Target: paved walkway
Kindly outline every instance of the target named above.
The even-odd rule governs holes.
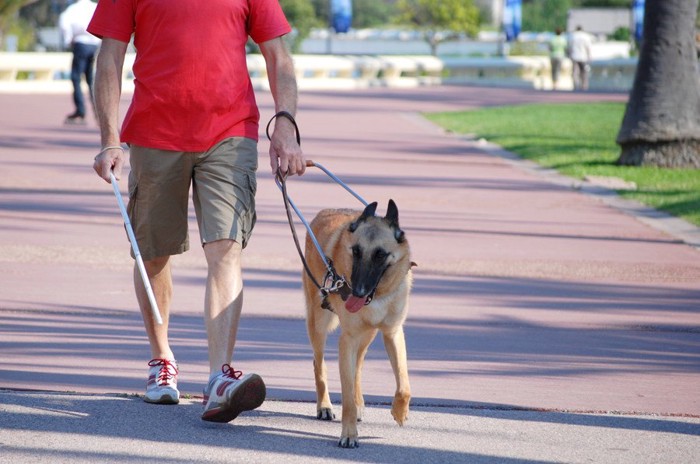
[[[99,139],[96,127],[62,127],[62,118],[71,109],[66,95],[0,95],[0,389],[0,462],[141,462],[149,458],[169,462],[269,462],[280,457],[290,462],[340,461],[385,462],[692,462],[700,453],[700,265],[698,250],[678,238],[699,236],[695,227],[674,235],[615,207],[602,197],[569,187],[570,181],[546,175],[500,155],[493,147],[447,135],[420,117],[419,112],[541,101],[625,100],[624,95],[558,93],[462,87],[443,87],[406,90],[377,89],[343,93],[310,92],[301,94],[299,119],[306,156],[325,165],[369,200],[378,200],[382,214],[389,198],[395,199],[418,266],[406,329],[413,397],[411,418],[405,428],[393,425],[386,406],[393,394],[393,377],[380,340],[370,347],[363,380],[370,413],[360,427],[362,447],[354,452],[333,447],[341,425],[310,420],[314,411],[311,355],[304,329],[300,269],[277,190],[267,169],[267,145],[263,140],[258,192],[259,222],[245,257],[245,308],[235,355],[237,369],[260,372],[269,386],[269,399],[259,411],[221,427],[201,423],[196,402],[206,375],[206,347],[201,312],[205,266],[196,230],[192,228],[193,249],[174,261],[175,289],[171,336],[181,368],[181,390],[195,398],[179,408],[152,407],[129,395],[142,392],[148,351],[132,291],[128,246],[111,188],[93,174],[90,167]],[[290,195],[309,218],[322,207],[359,207],[359,203],[318,171],[290,182]],[[331,390],[339,401],[334,336],[329,342]],[[269,94],[259,94],[263,120],[274,113]]]

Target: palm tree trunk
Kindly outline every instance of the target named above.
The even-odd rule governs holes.
[[[695,21],[699,0],[646,0],[643,40],[634,82],[622,124],[616,140],[621,147],[621,155],[616,163],[624,165],[648,165],[664,167],[683,167],[700,168],[700,79],[695,41]]]

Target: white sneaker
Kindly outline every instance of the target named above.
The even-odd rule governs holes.
[[[144,400],[149,403],[162,404],[178,404],[180,395],[177,386],[177,381],[178,369],[176,360],[156,359],[152,359],[148,364],[150,368]]]
[[[204,400],[205,408],[201,420],[216,422],[228,422],[236,418],[241,412],[256,409],[264,402],[266,394],[266,387],[261,377],[256,374],[249,374],[243,375],[241,371],[235,371],[228,363],[222,366],[222,373],[212,377],[204,391]]]

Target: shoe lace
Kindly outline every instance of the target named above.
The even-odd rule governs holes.
[[[162,366],[157,377],[157,384],[160,386],[168,384],[171,379],[175,378],[179,371],[175,364],[171,361],[166,359],[154,359],[148,362],[149,367]]]
[[[239,379],[242,375],[242,371],[238,371],[234,370],[232,366],[229,364],[224,364],[222,367],[222,371],[224,375],[224,376],[235,379]]]

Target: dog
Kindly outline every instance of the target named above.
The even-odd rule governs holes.
[[[409,244],[399,225],[398,210],[393,200],[389,200],[386,217],[375,216],[377,202],[371,203],[362,212],[342,209],[327,209],[320,211],[310,224],[311,230],[322,250],[330,260],[338,276],[343,276],[344,288],[324,294],[314,281],[323,283],[329,271],[308,233],[305,245],[305,258],[308,269],[303,274],[303,287],[305,296],[307,329],[314,356],[314,370],[317,398],[317,418],[321,420],[334,420],[334,416],[328,390],[324,351],[328,333],[340,326],[339,356],[342,402],[342,430],[338,446],[345,448],[355,448],[359,445],[357,424],[362,418],[364,403],[361,387],[361,372],[366,351],[378,332],[382,331],[384,344],[396,379],[396,388],[391,410],[392,416],[400,426],[407,420],[411,395],[407,367],[407,358],[403,324],[406,318],[409,294],[412,284],[412,265]],[[314,276],[313,281],[307,272]]]

